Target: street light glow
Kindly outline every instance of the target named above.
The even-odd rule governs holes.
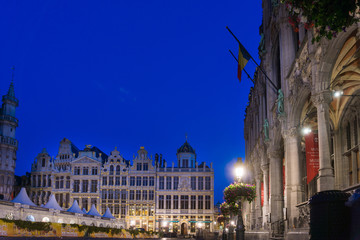
[[[235,222],[233,221],[231,221],[231,225],[235,226]]]
[[[130,224],[131,226],[135,226],[135,220],[131,220]]]
[[[243,176],[244,172],[244,168],[242,167],[236,167],[235,170],[235,174],[237,178],[241,178]]]
[[[338,98],[343,95],[343,91],[339,90],[333,92],[333,96],[336,98]]]
[[[304,127],[302,130],[303,135],[307,135],[308,134],[312,131],[311,128],[307,127]]]

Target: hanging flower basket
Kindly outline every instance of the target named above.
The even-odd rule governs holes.
[[[344,31],[346,28],[359,21],[357,9],[360,5],[360,1],[350,0],[282,0],[282,3],[286,4],[290,16],[288,21],[295,31],[299,31],[298,24],[303,22],[306,29],[315,27],[316,34],[313,40],[319,42],[322,37],[326,37],[327,39],[331,39],[336,36],[339,32]]]
[[[227,218],[232,214],[237,215],[240,209],[239,210],[239,205],[236,203],[230,203],[230,204],[226,202],[225,202],[220,205],[220,210],[224,217]]]
[[[221,224],[222,223],[224,223],[229,220],[229,218],[223,215],[219,215],[217,219],[217,222]]]
[[[242,200],[247,200],[245,201],[252,202],[256,197],[256,190],[255,185],[246,184],[242,183],[236,183],[229,185],[224,191],[224,197],[226,202],[230,204],[232,203],[234,204]]]

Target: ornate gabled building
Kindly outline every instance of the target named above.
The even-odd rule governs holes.
[[[2,97],[2,105],[0,109],[0,199],[11,200],[13,192],[13,188],[15,181],[15,177],[14,175],[16,163],[16,154],[18,146],[18,142],[15,136],[16,129],[18,126],[18,120],[15,116],[16,108],[18,105],[18,100],[15,96],[15,94],[13,82],[12,81],[8,90],[7,94]]]
[[[198,228],[203,228],[209,231],[213,231],[214,211],[214,172],[211,165],[207,166],[204,162],[197,164],[195,151],[187,141],[177,150],[177,168],[174,162],[169,167],[162,155],[156,154],[154,160],[150,157],[144,147],[140,147],[132,161],[125,159],[116,148],[108,156],[96,147],[86,146],[84,150],[80,150],[67,139],[63,139],[60,143],[59,151],[56,158],[51,158],[45,149],[37,156],[32,166],[30,198],[38,205],[46,204],[53,193],[61,208],[69,208],[76,199],[81,208],[88,211],[92,205],[103,215],[108,208],[115,218],[124,221],[128,227],[143,228],[147,230],[175,232],[181,234],[195,234]]]
[[[306,202],[316,192],[328,190],[338,190],[349,191],[360,185],[359,131],[360,75],[359,61],[360,25],[356,23],[331,40],[323,39],[319,42],[311,42],[315,33],[313,29],[307,29],[301,23],[298,32],[294,32],[288,21],[288,14],[285,6],[277,1],[263,0],[263,22],[260,29],[262,37],[259,49],[262,67],[273,83],[272,85],[259,69],[256,70],[254,87],[250,91],[244,127],[244,133],[246,144],[246,160],[251,163],[258,196],[248,212],[247,230],[264,230],[264,236],[270,232],[273,237],[280,236],[290,239],[308,237],[308,223],[309,217]],[[306,132],[302,131],[306,126]]]

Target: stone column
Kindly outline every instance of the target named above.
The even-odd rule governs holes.
[[[261,170],[259,167],[256,171],[256,175],[255,179],[256,183],[256,196],[257,196],[255,200],[255,208],[256,224],[256,228],[259,229],[260,229],[262,225],[261,214],[262,216],[261,207],[261,179],[262,177]]]
[[[269,200],[268,196],[269,192],[269,164],[264,164],[266,165],[262,165],[261,167],[263,174],[264,195],[263,213],[263,222],[264,228],[267,224],[267,216],[269,212]]]
[[[333,190],[335,186],[334,183],[334,174],[333,169],[331,165],[330,150],[330,141],[331,137],[330,132],[329,106],[329,105],[332,100],[331,93],[330,91],[324,91],[315,94],[311,97],[313,102],[317,109],[318,131],[319,155],[319,176],[317,182],[317,190],[320,191]]]
[[[282,158],[281,160],[282,155],[280,150],[278,149],[268,149],[268,155],[270,162],[270,204],[271,222],[275,222],[282,219],[283,217],[283,206],[284,202],[283,195],[283,183],[282,162]]]
[[[288,188],[287,199],[286,207],[288,212],[287,216],[289,220],[289,225],[293,226],[299,216],[298,208],[295,206],[303,201],[303,194],[304,194],[302,186],[302,176],[300,142],[299,132],[297,127],[292,127],[286,131],[285,136],[285,147],[287,167],[286,176],[287,182],[286,184]]]

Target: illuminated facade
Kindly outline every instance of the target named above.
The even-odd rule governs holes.
[[[0,109],[0,199],[6,200],[10,200],[12,197],[14,181],[14,175],[16,163],[16,153],[18,145],[18,142],[15,136],[16,129],[18,125],[18,120],[15,116],[16,107],[18,106],[18,100],[15,96],[15,93],[12,81],[8,90],[7,94],[2,97],[2,105]]]
[[[275,86],[272,86],[269,81],[259,69],[256,71],[254,87],[250,91],[244,126],[244,135],[246,143],[246,159],[252,172],[252,176],[257,188],[257,197],[244,215],[249,235],[253,229],[256,234],[263,232],[263,236],[280,236],[286,239],[308,239],[309,229],[309,207],[306,201],[317,192],[329,190],[351,191],[360,185],[359,130],[359,109],[360,73],[359,62],[360,24],[355,24],[340,33],[331,40],[323,39],[319,42],[312,42],[314,34],[313,29],[307,29],[300,23],[298,32],[294,32],[288,21],[288,15],[285,4],[281,4],[277,1],[263,0],[263,22],[261,28],[262,40],[259,47],[261,59],[261,65]],[[306,127],[307,132],[301,131]]]
[[[169,167],[161,155],[156,154],[154,160],[149,156],[147,151],[142,146],[137,152],[132,161],[125,159],[116,148],[108,156],[97,148],[88,145],[84,150],[80,150],[67,139],[60,141],[59,153],[53,160],[45,150],[39,154],[32,165],[30,198],[37,204],[46,204],[51,193],[54,193],[57,201],[61,207],[68,208],[76,199],[81,207],[88,211],[93,203],[102,215],[108,207],[111,213],[117,218],[125,221],[127,226],[156,231],[176,232],[183,235],[194,234],[199,227],[213,232],[214,210],[214,172],[211,165],[207,166],[205,162],[197,164],[195,151],[187,141],[177,150],[177,167],[174,162]]]

